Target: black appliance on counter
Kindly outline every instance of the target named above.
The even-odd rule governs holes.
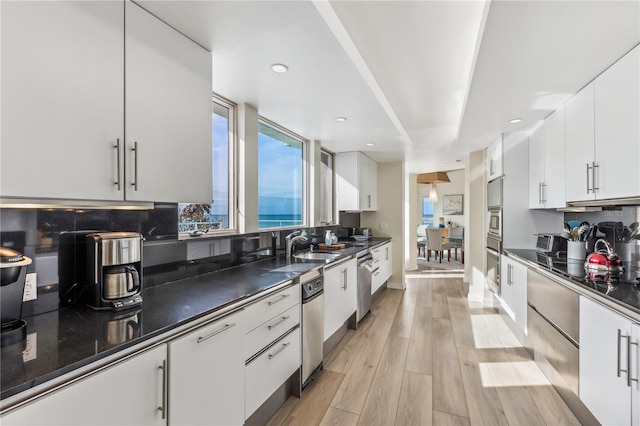
[[[60,301],[62,305],[83,302],[95,310],[118,310],[130,308],[142,304],[142,234],[130,232],[111,232],[79,231],[61,234],[60,238],[59,261]]]
[[[0,346],[5,346],[22,340],[26,338],[26,329],[27,323],[22,318],[22,312],[24,289],[26,277],[27,266],[32,263],[31,259],[10,248],[2,247],[0,250],[0,298],[1,308],[0,312],[1,320],[1,331]]]

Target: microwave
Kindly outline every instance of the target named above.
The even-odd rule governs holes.
[[[552,253],[567,252],[567,239],[563,238],[558,234],[543,233],[541,234],[537,234],[537,238],[536,249],[543,252]]]
[[[488,235],[495,239],[502,240],[502,209],[493,209],[488,212],[489,217],[488,230]]]

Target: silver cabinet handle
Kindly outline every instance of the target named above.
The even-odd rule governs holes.
[[[632,374],[631,367],[633,363],[632,362],[632,355],[631,346],[633,345],[638,346],[638,342],[632,342],[630,336],[629,336],[627,340],[628,344],[627,352],[628,360],[628,377],[627,384],[630,388],[632,383],[633,382],[637,382],[640,380],[637,378],[632,378]]]
[[[371,195],[366,196],[368,197],[368,207],[371,208]]]
[[[168,381],[167,360],[163,360],[162,365],[157,368],[162,369],[162,405],[158,409],[162,414],[162,419],[166,419],[167,411]]]
[[[233,323],[229,324],[225,324],[224,327],[211,333],[210,334],[203,337],[199,337],[198,336],[197,343],[201,343],[225,331],[237,325],[235,324],[237,323]]]
[[[116,148],[117,162],[117,169],[116,180],[113,184],[117,185],[117,190],[120,191],[121,189],[121,173],[120,146],[120,142],[119,138],[117,138],[116,145],[114,145],[115,150]]]
[[[342,272],[343,276],[343,280],[344,284],[342,287],[343,290],[346,291],[348,287],[347,278],[347,269],[345,268]]]
[[[592,174],[593,174],[592,178],[593,186],[592,184],[594,194],[599,191],[599,178],[598,181],[598,186],[596,186],[596,177],[600,174],[596,172],[597,168],[599,172],[599,164],[595,162],[593,162],[592,170]]]
[[[543,182],[541,185],[542,187],[542,204],[546,204],[546,183]]]
[[[268,326],[268,330],[271,330],[289,319],[291,317],[289,316],[284,316],[274,324]]]
[[[133,186],[135,191],[139,190],[138,189],[138,142],[136,142],[138,141],[134,142],[134,146],[131,150],[133,151],[134,155],[134,179],[131,185]]]
[[[617,353],[617,377],[621,377],[621,373],[627,373],[628,375],[628,369],[624,371],[621,367],[621,341],[624,337],[628,342],[630,338],[630,336],[622,335],[622,333],[621,329],[618,329]],[[628,363],[629,365],[630,361],[628,358]]]
[[[490,175],[493,175],[494,171],[494,160],[492,159],[490,159]]]
[[[539,182],[539,204],[542,204],[542,182]]]
[[[268,302],[268,306],[271,306],[289,297],[291,295],[289,294],[282,294],[278,299],[271,301]]]
[[[592,170],[592,166],[588,163],[586,164],[587,182],[587,194],[588,194],[594,190],[591,187],[590,189],[589,183],[590,171]]]
[[[282,347],[272,354],[269,354],[268,356],[269,361],[270,360],[277,356],[279,354],[287,347],[290,345],[290,342],[289,342],[282,344]]]
[[[378,276],[379,275],[379,271],[377,271],[372,275],[374,276]]]

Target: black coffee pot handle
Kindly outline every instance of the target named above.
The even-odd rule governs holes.
[[[130,291],[135,291],[139,289],[140,285],[138,272],[134,266],[129,265],[125,267],[127,274],[127,291],[132,292]]]

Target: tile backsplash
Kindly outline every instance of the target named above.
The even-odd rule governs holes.
[[[0,245],[12,248],[31,258],[33,262],[28,268],[28,273],[37,273],[38,299],[23,304],[23,317],[59,309],[58,282],[59,268],[76,267],[67,265],[60,265],[58,252],[61,233],[85,230],[138,232],[143,235],[143,286],[149,287],[273,256],[273,244],[277,241],[283,243],[286,231],[279,232],[274,241],[270,232],[231,235],[184,240],[178,240],[178,204],[156,204],[154,210],[136,211],[119,210],[43,209],[0,209]]]

